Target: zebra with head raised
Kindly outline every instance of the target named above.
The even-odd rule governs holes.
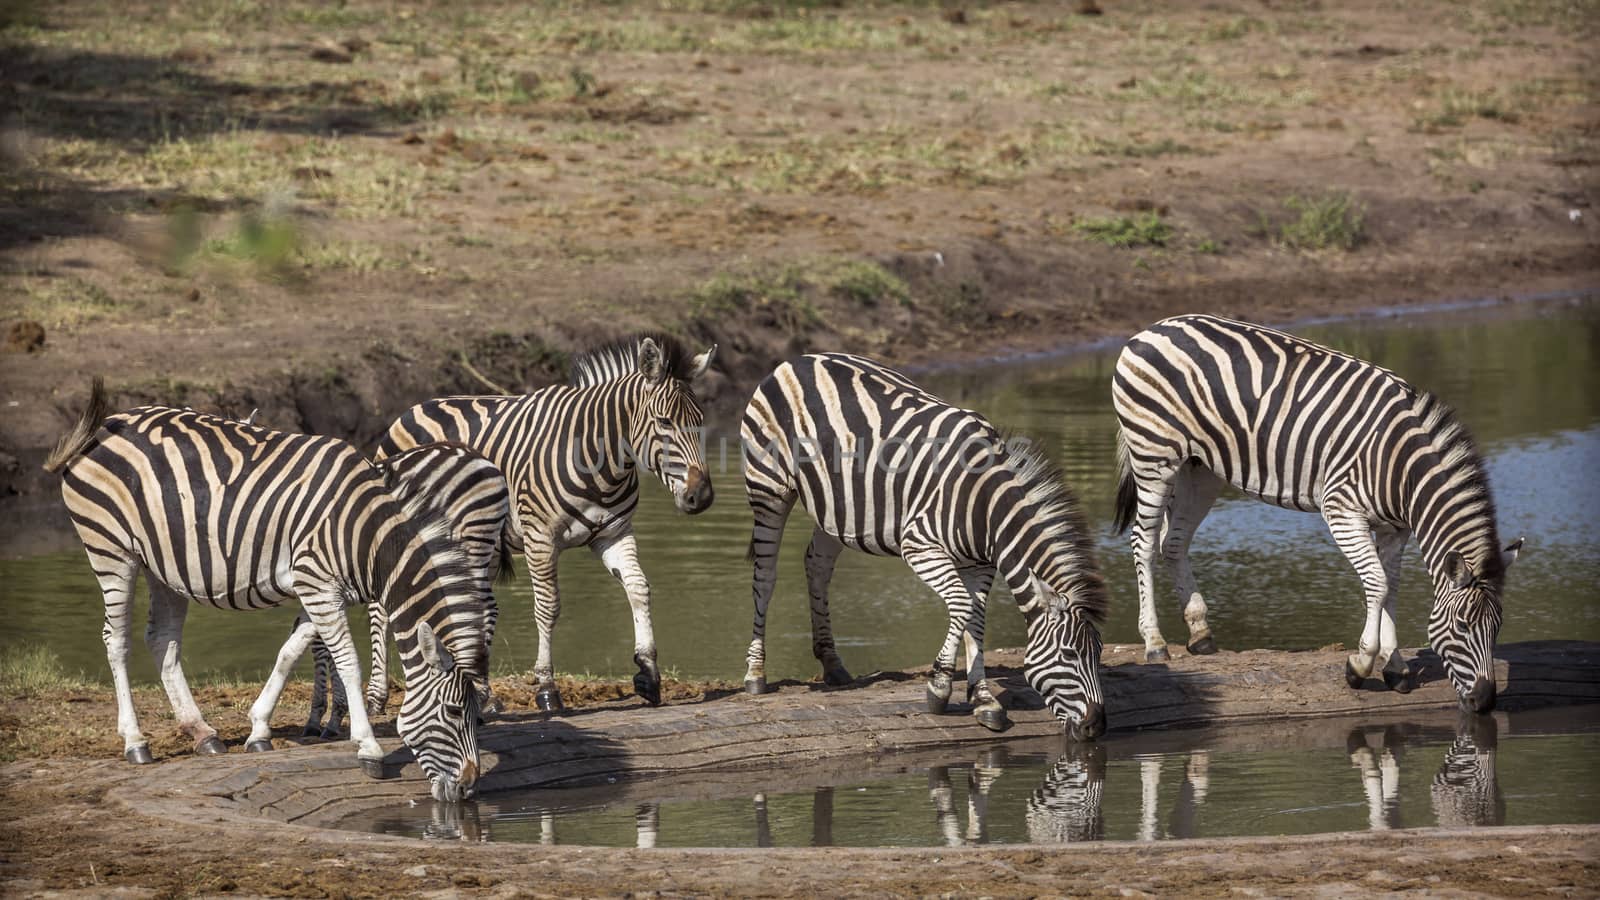
[[[1022,441],[1007,442],[984,417],[931,396],[897,372],[862,357],[833,353],[812,355],[781,365],[758,386],[742,417],[746,489],[755,518],[750,550],[753,565],[754,626],[745,684],[753,694],[765,691],[764,620],[775,582],[778,549],[785,520],[797,500],[810,512],[816,527],[804,561],[810,594],[814,652],[830,685],[850,682],[831,636],[827,590],[838,554],[847,546],[875,555],[899,556],[947,603],[950,624],[927,689],[930,710],[942,713],[949,698],[959,644],[966,642],[969,689],[978,720],[989,728],[1004,728],[1007,716],[984,680],[981,644],[984,600],[996,573],[1012,593],[1026,620],[1025,676],[1030,684],[1079,737],[1092,738],[1104,730],[1105,720],[1097,668],[1101,645],[1098,627],[1106,611],[1105,590],[1082,516],[1056,470]]]
[[[398,498],[404,501],[415,493],[428,494],[430,504],[440,509],[450,528],[450,535],[466,555],[474,581],[474,595],[483,608],[485,649],[491,647],[498,613],[493,591],[494,581],[511,576],[507,534],[511,527],[508,485],[497,467],[475,451],[461,444],[437,443],[423,445],[380,461],[377,466],[386,472]],[[332,657],[322,640],[314,638],[311,648],[315,662],[311,704],[304,735],[337,738],[348,707],[341,680],[331,678],[331,712],[328,698]],[[381,714],[388,701],[387,616],[380,606],[369,606],[368,612],[372,667],[366,697],[369,718]],[[495,711],[487,680],[478,686],[480,714]],[[306,628],[309,618],[302,612],[293,629]]]
[[[1470,438],[1449,407],[1384,368],[1278,331],[1203,314],[1167,319],[1132,337],[1119,355],[1113,378],[1113,401],[1120,422],[1117,527],[1131,527],[1140,602],[1139,622],[1149,660],[1168,656],[1154,608],[1153,566],[1158,553],[1168,561],[1189,628],[1191,652],[1208,653],[1216,650],[1187,554],[1193,535],[1225,482],[1265,502],[1296,510],[1320,511],[1341,551],[1355,567],[1365,588],[1366,620],[1358,651],[1347,660],[1346,677],[1353,688],[1376,670],[1393,689],[1409,691],[1408,668],[1397,649],[1394,609],[1402,548],[1414,533],[1435,586],[1428,636],[1464,703],[1480,713],[1495,705],[1493,650],[1502,618],[1501,597],[1506,569],[1516,559],[1522,540],[1500,549],[1487,476]]]
[[[660,704],[660,677],[652,628],[649,586],[639,566],[631,519],[638,500],[638,466],[655,474],[672,493],[679,511],[701,513],[712,505],[713,491],[702,449],[704,416],[690,385],[708,369],[716,347],[691,357],[672,339],[654,335],[617,341],[574,360],[570,385],[554,385],[524,396],[470,396],[430,400],[411,408],[392,425],[376,451],[382,458],[430,441],[459,442],[483,454],[505,474],[513,493],[512,548],[523,552],[534,591],[539,644],[534,674],[540,684],[535,698],[543,710],[561,707],[551,656],[552,633],[560,610],[556,559],[563,549],[587,545],[624,587],[633,613],[637,693],[653,704]]]
[[[474,686],[486,662],[482,621],[464,556],[448,539],[448,527],[425,493],[398,500],[384,473],[339,439],[277,432],[189,410],[150,406],[111,416],[103,385],[97,378],[84,416],[46,459],[45,469],[61,472],[63,495],[105,596],[104,640],[118,700],[118,723],[129,762],[150,763],[149,746],[139,728],[125,665],[135,577],[144,570],[152,594],[146,642],[155,657],[177,722],[203,756],[227,752],[192,697],[180,663],[181,633],[189,601],[235,610],[266,608],[297,598],[331,651],[348,694],[358,694],[360,673],[343,608],[365,601],[384,607],[394,628],[408,687],[397,728],[429,777],[435,799],[455,799],[471,792],[478,774]],[[365,771],[381,775],[383,754],[362,708],[353,708],[351,734]],[[270,738],[270,717],[285,675],[281,665],[251,711],[253,747]],[[308,643],[313,628],[296,633]]]

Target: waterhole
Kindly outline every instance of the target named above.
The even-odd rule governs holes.
[[[900,754],[751,770],[500,793],[457,805],[420,801],[366,811],[342,822],[345,829],[442,840],[654,847],[937,846],[1283,835],[1422,827],[1600,823],[1600,773],[1592,763],[1600,749],[1600,704],[1496,715],[1415,714],[1393,719],[1327,719],[1270,725],[1115,734],[1094,745],[1067,744],[1057,739],[1019,741],[930,753]]]

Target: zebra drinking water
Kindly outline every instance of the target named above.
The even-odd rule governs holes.
[[[478,775],[474,686],[486,663],[482,616],[465,556],[449,541],[447,525],[425,492],[400,501],[384,474],[341,439],[278,432],[189,410],[150,406],[111,416],[102,380],[96,379],[83,416],[46,459],[45,469],[61,473],[63,496],[105,597],[104,641],[118,699],[118,726],[129,762],[150,763],[149,745],[139,729],[125,663],[135,580],[142,569],[151,590],[150,623],[146,636],[179,727],[192,738],[198,755],[225,754],[226,748],[196,706],[180,663],[181,634],[189,600],[234,610],[266,608],[298,597],[315,627],[297,630],[298,656],[314,632],[327,642],[348,695],[358,694],[360,673],[343,607],[363,601],[383,608],[393,625],[408,686],[397,728],[429,777],[434,798],[452,800],[471,794]],[[366,773],[381,776],[383,753],[362,707],[352,709],[351,735]],[[251,710],[251,747],[270,746],[270,716],[284,682],[280,670]]]
[[[1365,589],[1366,621],[1357,651],[1348,657],[1345,675],[1352,688],[1376,671],[1393,690],[1409,691],[1408,668],[1398,651],[1394,612],[1402,548],[1414,533],[1435,586],[1427,635],[1464,703],[1479,713],[1494,708],[1493,649],[1502,618],[1501,596],[1507,567],[1516,559],[1522,540],[1500,549],[1487,476],[1469,435],[1446,405],[1384,368],[1278,331],[1203,314],[1169,318],[1132,337],[1119,355],[1113,378],[1113,400],[1120,424],[1117,529],[1131,531],[1140,603],[1139,624],[1149,660],[1168,658],[1154,608],[1153,565],[1158,554],[1167,559],[1189,628],[1191,653],[1216,651],[1188,557],[1189,542],[1225,483],[1278,507],[1321,512],[1337,545],[1357,570]]]
[[[560,708],[561,698],[555,683],[550,641],[560,610],[556,558],[565,549],[587,545],[624,587],[633,613],[637,693],[652,704],[660,704],[660,677],[652,628],[649,585],[639,566],[631,518],[638,501],[638,465],[657,475],[672,494],[680,512],[701,513],[713,503],[713,489],[701,446],[704,417],[690,385],[708,369],[716,347],[691,357],[670,337],[646,336],[617,341],[574,360],[570,385],[554,385],[524,396],[471,396],[430,400],[411,408],[392,425],[376,451],[381,458],[432,441],[460,442],[485,455],[505,474],[514,494],[512,545],[524,554],[534,592],[539,645],[535,666],[537,704],[543,709]]]
[[[811,600],[813,650],[830,685],[851,682],[836,651],[828,611],[828,586],[838,555],[846,545],[874,555],[899,556],[947,603],[950,624],[928,686],[929,709],[942,713],[949,698],[959,643],[965,641],[969,690],[979,722],[998,731],[1008,720],[983,678],[982,636],[985,597],[997,571],[1023,612],[1028,637],[1024,665],[1027,681],[1080,739],[1098,736],[1106,726],[1097,669],[1101,644],[1097,627],[1106,612],[1105,591],[1084,521],[1058,472],[1031,447],[1008,444],[983,416],[942,402],[891,369],[861,357],[833,353],[812,355],[779,366],[757,388],[742,417],[746,489],[755,518],[750,550],[753,567],[754,624],[745,683],[752,694],[765,691],[764,630],[784,521],[798,500],[817,524],[804,561]]]
[[[431,504],[441,509],[450,529],[450,536],[466,554],[474,582],[474,594],[484,611],[485,650],[491,647],[498,614],[492,587],[495,581],[511,575],[507,532],[511,527],[509,493],[504,477],[490,461],[464,445],[434,442],[381,460],[377,465],[389,475],[398,498],[404,501],[414,493],[427,493]],[[332,704],[328,699],[332,657],[321,639],[314,639],[311,647],[315,662],[310,710],[304,735],[337,738],[348,707],[341,680],[331,678]],[[388,621],[380,606],[367,607],[372,653],[366,699],[369,718],[381,714],[390,695],[387,668]],[[479,712],[485,714],[495,711],[487,679],[478,686]],[[305,627],[310,620],[303,612],[296,620],[294,630]]]

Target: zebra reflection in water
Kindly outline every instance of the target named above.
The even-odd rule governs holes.
[[[1496,764],[1498,725],[1493,717],[1463,712],[1455,725],[1455,737],[1430,785],[1430,803],[1435,822],[1440,827],[1500,826],[1505,820],[1505,803],[1497,781]],[[1418,739],[1406,726],[1390,725],[1377,734],[1378,744],[1374,747],[1365,729],[1352,729],[1347,744],[1352,765],[1362,772],[1363,789],[1367,799],[1369,827],[1375,831],[1401,828],[1400,772],[1407,741]]]
[[[475,802],[449,802],[433,801],[430,821],[424,825],[423,834],[424,839],[471,842],[490,842],[491,836],[489,825],[480,819],[478,807]]]

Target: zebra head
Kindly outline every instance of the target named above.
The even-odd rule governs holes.
[[[1043,699],[1056,717],[1069,725],[1073,739],[1081,741],[1093,740],[1105,731],[1106,721],[1098,669],[1102,643],[1093,613],[1082,605],[1070,604],[1051,589],[1039,583],[1044,601],[1024,610],[1027,638],[1024,654],[1024,674],[1028,683]]]
[[[478,704],[476,667],[458,662],[426,622],[419,622],[415,632],[416,645],[425,664],[418,672],[408,672],[406,689],[397,721],[397,729],[430,781],[432,798],[441,801],[454,801],[472,798],[479,773],[477,738]]]
[[[647,336],[639,342],[637,370],[646,383],[646,394],[634,413],[632,441],[646,470],[655,473],[672,494],[677,508],[684,513],[697,514],[711,507],[714,495],[709,470],[703,458],[704,416],[690,385],[707,371],[716,351],[716,345],[691,359],[674,374],[674,361],[668,358],[668,350]]]
[[[1445,554],[1435,574],[1435,601],[1429,616],[1428,633],[1430,644],[1441,660],[1465,707],[1477,713],[1486,713],[1494,708],[1496,697],[1493,652],[1503,616],[1501,598],[1506,570],[1517,558],[1523,543],[1519,538],[1490,560],[1474,567],[1461,553],[1451,550]]]

